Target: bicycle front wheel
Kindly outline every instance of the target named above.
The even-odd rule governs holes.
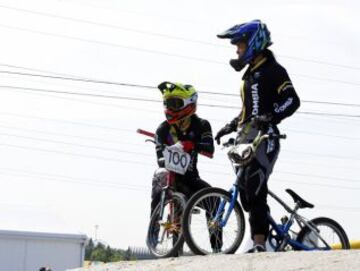
[[[225,226],[222,228],[220,221],[225,218],[231,202],[231,194],[223,189],[210,187],[201,190],[192,196],[188,202],[184,212],[182,224],[184,239],[194,254],[201,255],[205,255],[218,253],[227,254],[235,253],[243,240],[245,229],[245,221],[243,212],[237,200],[229,217]],[[215,217],[219,206],[223,206],[220,214],[217,220]]]
[[[181,228],[181,221],[186,202],[184,194],[173,192],[170,198],[166,199],[163,206],[163,214],[161,219],[161,206],[160,202],[154,210],[149,224],[147,238],[147,245],[151,253],[157,258],[164,258],[173,256],[177,256],[183,245],[184,240]]]
[[[349,249],[350,247],[349,241],[347,236],[343,228],[335,221],[329,218],[323,217],[319,217],[309,221],[312,226],[314,226],[316,233],[309,227],[305,227],[298,233],[297,241],[305,245],[311,249],[318,250],[344,249]]]

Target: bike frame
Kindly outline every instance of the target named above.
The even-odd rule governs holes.
[[[297,209],[299,208],[297,204],[293,210],[271,191],[268,191],[270,195],[291,214],[290,219],[284,224],[277,224],[269,212],[268,216],[269,222],[275,232],[276,232],[278,240],[281,240],[280,245],[275,248],[275,251],[283,250],[285,246],[289,245],[295,249],[308,251],[315,250],[319,250],[316,248],[310,247],[303,244],[291,238],[289,232],[295,220],[301,228],[306,227],[310,228],[311,232],[318,238],[327,246],[324,250],[330,250],[331,248],[329,244],[320,236],[316,227],[312,225],[308,220],[301,216],[296,213]],[[214,219],[219,222],[220,227],[225,227],[227,223],[228,219],[232,212],[239,193],[237,183],[238,177],[229,192],[231,194],[231,198],[229,207],[227,208],[225,218],[221,219],[221,214],[224,213],[225,206],[225,202],[226,201],[222,200],[218,208],[216,215]]]
[[[283,224],[277,224],[270,214],[269,212],[268,215],[269,223],[275,231],[277,235],[277,240],[281,242],[276,248],[275,246],[275,251],[282,250],[288,245],[296,249],[308,251],[313,250],[318,250],[317,248],[309,247],[291,238],[289,232],[295,220],[300,227],[301,228],[308,227],[312,233],[323,242],[326,246],[325,250],[330,250],[331,248],[329,244],[321,237],[317,228],[310,221],[296,213],[299,208],[299,204],[295,202],[295,207],[296,208],[292,209],[276,195],[269,190],[268,193],[271,196],[290,214],[290,219]],[[236,174],[236,179],[229,192],[231,194],[231,198],[229,206],[226,211],[226,214],[224,218],[222,218],[222,214],[224,213],[226,201],[224,200],[221,201],[216,213],[214,220],[217,221],[220,227],[225,227],[230,216],[234,208],[239,193],[239,189],[240,181],[243,177],[244,168],[239,166],[232,163]],[[256,145],[260,144],[262,139],[261,138],[257,141],[255,140]],[[262,137],[265,139],[266,137]]]
[[[164,205],[166,198],[167,193],[172,193],[173,189],[174,179],[175,181],[175,176],[174,172],[169,171],[167,177],[166,182],[166,186],[162,188],[160,199],[160,215],[159,220],[163,222],[164,210]],[[151,132],[144,130],[140,129],[137,129],[137,133],[147,136],[154,139],[148,139],[145,141],[149,141],[155,143],[154,138],[155,138],[155,134]],[[174,203],[172,201],[169,204],[170,221],[174,221],[175,217]],[[165,232],[165,230],[161,236],[161,240],[163,240]]]
[[[171,194],[171,191],[173,191],[173,185],[175,178],[175,173],[171,171],[169,171],[169,173],[167,177],[167,185],[162,189],[160,202],[161,206],[160,213],[161,215],[160,220],[164,219],[163,218],[164,207],[164,203],[166,198],[166,194],[167,194],[169,190]],[[153,139],[148,139],[145,141],[150,141],[154,143],[155,134],[151,132],[141,129],[137,129],[136,133],[138,133],[149,137]],[[174,209],[173,202],[170,202],[170,213],[172,221],[174,220]],[[199,153],[207,157],[212,158],[212,154],[204,152]]]
[[[240,167],[237,173],[236,179],[229,192],[231,195],[231,199],[229,208],[228,208],[224,219],[221,219],[221,214],[223,213],[225,206],[225,202],[226,201],[222,200],[218,208],[215,216],[215,220],[218,221],[219,221],[219,225],[222,227],[225,227],[237,200],[238,194],[239,194],[238,185],[238,181],[241,177],[243,171]]]
[[[175,176],[175,174],[174,173],[169,171],[168,175],[167,176],[166,186],[162,188],[160,204],[161,204],[161,212],[160,210],[161,217],[161,221],[163,217],[164,206],[164,203],[166,198],[166,194],[168,193],[172,193],[173,189],[174,189],[173,187]],[[170,213],[172,220],[174,216],[173,211],[174,211],[173,202],[170,202]]]
[[[297,211],[299,207],[298,203],[295,203],[295,206],[293,210],[275,194],[269,190],[269,195],[275,199],[290,215],[290,219],[286,223],[282,224],[277,224],[271,216],[272,215],[268,214],[269,223],[276,232],[278,236],[282,243],[274,250],[283,250],[286,245],[291,245],[294,249],[309,250],[319,250],[313,247],[309,247],[295,240],[290,238],[289,232],[295,220],[300,227],[301,228],[308,227],[313,234],[323,242],[326,246],[325,250],[330,250],[331,246],[321,237],[318,230],[316,226],[312,225],[310,221],[303,217],[298,214]]]

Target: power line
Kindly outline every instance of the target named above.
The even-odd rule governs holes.
[[[23,128],[5,125],[4,126],[1,122],[0,124],[0,128],[3,128],[16,130],[34,133],[47,134],[45,135],[70,137],[72,138],[89,140],[107,143],[111,143],[123,145],[130,145],[137,146],[137,144],[132,144],[129,140],[128,138],[123,141],[116,140],[104,139],[92,137],[69,134],[65,134],[56,132],[50,132],[39,130]]]
[[[12,129],[22,131],[36,133],[59,136],[71,137],[73,138],[89,140],[97,141],[107,143],[112,143],[124,145],[129,145],[133,146],[140,147],[138,143],[132,143],[127,140],[125,144],[125,140],[121,141],[110,140],[108,139],[106,140],[98,138],[81,136],[76,135],[72,135],[60,133],[42,131],[40,130],[21,128],[12,126],[2,125],[0,123],[0,128]],[[306,163],[303,161],[296,161],[297,164],[314,165],[314,163]],[[321,166],[328,167],[328,165],[320,164],[316,164],[316,166]],[[358,168],[352,167],[348,167],[347,168],[356,170]],[[222,164],[218,165],[227,167],[229,165]],[[207,163],[212,164],[213,164],[211,160]],[[337,167],[337,165],[332,165],[332,167]],[[141,153],[141,155],[145,155],[145,153]],[[339,167],[342,168],[346,168],[343,166]],[[282,161],[282,163],[286,162],[287,161]],[[143,148],[142,145],[141,148]],[[328,177],[323,177],[326,178]]]
[[[317,133],[292,129],[287,129],[287,131],[291,131],[296,133],[307,134],[312,135],[329,137],[342,139],[349,140],[360,140],[359,138],[343,136],[338,136],[329,134]],[[54,135],[54,134],[67,136],[71,136],[72,135],[67,135],[55,133],[51,133],[41,132],[34,130],[27,129],[8,126],[0,125],[0,127],[2,127],[26,131],[30,131],[38,133],[50,134]],[[147,112],[154,113],[158,114],[159,112],[154,110],[150,110],[142,108],[130,107],[126,107],[126,108],[138,111],[142,111]],[[228,120],[208,118],[208,120],[221,122],[225,122]],[[90,138],[86,137],[82,137],[76,136],[79,137],[77,138],[92,139]],[[50,97],[57,98],[62,98],[64,97],[52,96]],[[89,102],[87,101],[79,100],[82,102]],[[121,144],[122,143],[118,141],[114,141],[116,142]],[[100,104],[105,106],[108,104]],[[120,108],[123,109],[124,105]],[[94,140],[98,140],[99,142],[99,139],[93,139]],[[119,108],[117,105],[115,107]],[[71,137],[77,137],[73,136]],[[99,103],[94,103],[97,104]]]
[[[52,143],[68,145],[78,147],[108,151],[118,153],[134,154],[143,156],[154,157],[154,155],[152,155],[142,152],[137,152],[120,149],[114,148],[108,148],[96,146],[80,144],[56,140],[40,138],[20,135],[15,134],[1,133],[0,132],[0,136],[5,136],[13,138],[20,138],[28,140],[32,140],[44,142],[48,142]],[[325,176],[320,176],[304,174],[288,172],[284,171],[275,171],[280,173],[294,175],[312,177],[327,179],[344,180],[355,182],[357,180],[351,180],[342,178],[338,178]],[[210,164],[217,165],[218,165],[222,167],[226,167],[228,166],[224,164],[220,164],[212,163]]]
[[[296,159],[295,159],[292,157],[286,157],[281,155],[279,158],[278,164],[281,163],[279,164],[286,163],[284,164],[298,165],[298,164],[315,167],[317,168],[320,167],[324,167],[329,168],[329,164],[320,163],[320,164],[315,161],[307,162],[302,160]],[[335,163],[331,165],[331,168],[339,168],[346,171],[349,170],[358,170],[358,167],[354,166],[356,167],[349,166],[348,163],[345,165],[339,165],[336,163]]]
[[[316,206],[320,208],[329,210],[329,209],[333,210],[337,210],[342,212],[346,211],[351,212],[359,212],[360,210],[360,208],[354,207],[343,206],[331,205],[327,205],[317,204]]]
[[[91,185],[104,188],[104,187],[108,187],[115,188],[123,190],[140,191],[146,191],[149,189],[144,189],[144,187],[126,184],[122,184],[103,182],[99,183],[101,182],[78,181],[77,182],[75,178],[71,178],[75,180],[63,180],[65,179],[60,180],[58,179],[59,177],[54,178],[49,175],[51,174],[46,174],[49,176],[41,176],[40,174],[36,174],[17,172],[2,172],[2,169],[0,169],[0,174],[5,175],[12,175],[30,178],[37,180],[38,179],[44,179],[47,181],[54,181],[62,183],[78,184],[83,185]],[[33,178],[35,174],[36,178]],[[68,178],[70,177],[65,177]]]
[[[99,102],[94,101],[94,100],[90,101],[87,99],[82,99],[71,97],[66,97],[60,96],[56,94],[48,94],[41,92],[38,93],[32,92],[25,90],[18,89],[17,92],[22,92],[27,94],[36,95],[43,97],[49,97],[53,99],[67,100],[67,101],[84,103],[89,104],[98,105],[115,108],[118,110],[130,109],[135,110],[149,112],[156,114],[163,113],[157,110],[153,110],[135,107],[136,106],[128,106],[123,104],[122,103],[120,107],[119,104],[118,104]],[[2,89],[5,91],[10,91],[11,93],[11,90]]]
[[[54,14],[37,11],[2,5],[0,5],[0,9],[1,8],[22,12],[54,18],[76,22],[104,27],[116,29],[129,32],[132,32],[145,35],[156,36],[169,39],[178,40],[186,42],[190,42],[210,46],[218,47],[233,48],[229,46],[213,43],[200,40],[196,40],[188,38],[171,35],[141,30],[132,28],[124,27],[118,25],[96,22],[88,20],[71,17],[66,16],[62,16]],[[360,67],[357,67],[324,61],[308,59],[297,57],[283,55],[279,55],[280,57],[298,61],[307,62],[323,65],[355,70],[360,70]]]
[[[295,183],[303,185],[311,185],[329,188],[336,188],[350,190],[360,190],[360,187],[353,187],[334,185],[325,184],[315,183],[311,183],[295,181],[291,180],[292,181],[288,181],[276,178],[272,178],[272,180],[277,181],[289,183]],[[131,164],[137,164],[139,163],[133,162],[128,162]],[[221,173],[220,171],[220,174],[224,175],[228,175],[225,173]],[[0,144],[0,145],[4,145],[5,144]],[[35,148],[30,148],[33,149]],[[209,172],[211,171],[206,171]],[[204,172],[206,172],[205,170]],[[127,185],[126,183],[125,185]]]
[[[109,81],[93,79],[76,77],[68,77],[62,76],[48,75],[29,73],[0,70],[0,73],[15,75],[27,76],[53,79],[66,80],[75,81],[89,83],[94,83],[101,84],[114,85],[121,86],[134,87],[145,88],[156,89],[156,87],[147,85],[143,85],[127,83],[117,82],[113,81]]]
[[[317,112],[301,111],[296,111],[295,113],[310,115],[326,116],[343,117],[359,118],[360,116],[360,115],[354,115],[338,113],[333,113],[321,112]]]
[[[323,61],[319,60],[307,59],[291,56],[284,55],[280,55],[276,54],[280,57],[285,58],[292,59],[297,61],[308,62],[321,65],[338,67],[341,68],[355,70],[360,70],[360,67],[353,66],[341,64],[333,63],[334,62]]]
[[[151,165],[146,163],[128,160],[112,159],[102,158],[94,156],[88,156],[76,154],[70,154],[65,152],[53,151],[46,150],[38,148],[27,147],[15,145],[5,144],[0,144],[0,146],[14,147],[17,148],[28,149],[32,150],[49,152],[61,154],[65,155],[78,156],[89,158],[99,159],[103,160],[114,161],[131,164],[139,165],[143,166],[144,165]],[[276,178],[272,178],[272,181],[273,180],[290,183],[296,183],[304,185],[313,185],[323,187],[333,188],[337,188],[351,190],[360,190],[360,188],[356,187],[346,187],[342,186],[316,183],[310,182],[312,183],[305,182],[293,181],[287,181]],[[227,175],[229,174],[221,172],[205,171],[205,170],[202,172],[214,173],[222,175]]]
[[[122,131],[126,132],[135,133],[136,131],[134,130],[122,128],[108,126],[102,125],[98,125],[90,123],[83,122],[79,122],[64,120],[51,118],[47,118],[35,116],[25,115],[13,113],[5,112],[1,112],[0,110],[0,115],[7,115],[17,117],[19,118],[34,119],[49,121],[53,122],[64,123],[68,124],[75,125],[90,127],[104,129],[118,131]]]
[[[15,69],[20,69],[25,70],[38,72],[43,73],[56,75],[67,76],[76,77],[78,76],[75,76],[65,73],[54,72],[52,71],[42,69],[38,69],[30,67],[27,67],[15,65],[4,63],[0,63],[0,66],[2,66]],[[81,77],[77,77],[80,78],[82,78]]]
[[[309,177],[313,178],[334,180],[347,182],[351,182],[360,183],[360,180],[352,179],[343,178],[327,176],[320,175],[308,174],[301,173],[291,172],[276,170],[275,172],[282,174],[285,174],[299,176]]]
[[[147,49],[131,46],[108,42],[94,40],[83,38],[76,37],[62,34],[58,34],[41,31],[33,30],[25,28],[12,26],[3,24],[0,24],[0,27],[26,32],[42,35],[50,36],[59,38],[63,38],[73,40],[100,45],[119,48],[136,51],[167,56],[174,57],[182,59],[192,60],[201,62],[212,63],[216,64],[227,65],[225,62],[196,57],[189,56],[170,53],[154,50]]]
[[[152,168],[156,166],[156,162],[152,163],[154,164],[147,163],[143,161],[138,161],[126,159],[109,158],[100,156],[91,155],[87,155],[75,153],[66,152],[62,151],[51,150],[33,147],[17,145],[13,144],[4,144],[0,143],[0,146],[25,150],[39,151],[40,152],[53,153],[63,155],[93,159],[107,161],[121,163],[131,164],[143,167],[144,166],[148,166],[152,167]],[[207,170],[203,172],[205,172],[212,173],[210,174],[225,175],[229,173],[218,172],[216,171]],[[154,157],[154,161],[156,160]]]
[[[140,111],[148,112],[152,113],[156,113],[158,114],[159,112],[155,110],[152,110],[130,106],[121,105],[121,107],[118,105],[113,104],[96,102],[74,98],[70,98],[51,95],[48,95],[43,93],[39,93],[38,95],[47,96],[52,98],[61,99],[72,101],[75,101],[85,103],[100,105],[104,106],[113,107],[119,109],[123,109],[125,108],[130,109],[134,109]],[[346,121],[348,121],[342,117],[343,116],[339,116],[329,115],[329,116],[320,114],[322,115],[315,115],[313,116],[322,117],[331,117],[331,123],[336,122],[340,122],[342,123]],[[326,136],[338,138],[338,136],[329,135],[325,134],[321,134],[308,132],[303,132],[301,133],[312,134],[322,136]],[[208,119],[211,120],[221,122],[227,121],[228,120],[223,120],[215,119],[211,118],[213,119]],[[357,140],[351,137],[343,137],[341,138],[352,140]],[[306,115],[302,116],[297,115],[299,116],[297,117],[306,117]],[[311,118],[311,120],[315,120],[317,119]],[[26,90],[23,92],[27,92]],[[347,120],[349,121],[353,121],[351,120]],[[32,93],[35,94],[37,93]]]
[[[141,48],[132,46],[128,46],[114,43],[99,41],[88,39],[71,36],[62,34],[58,34],[40,31],[19,27],[12,26],[8,25],[0,24],[0,27],[11,29],[19,31],[23,31],[41,35],[53,36],[54,37],[75,40],[88,43],[92,43],[105,46],[116,47],[131,50],[139,51],[147,53],[155,54],[184,59],[210,63],[216,64],[227,65],[225,62],[221,61],[214,60],[196,57],[176,54],[160,51]],[[360,83],[340,80],[329,78],[325,78],[308,75],[300,74],[291,74],[294,76],[303,77],[315,80],[325,81],[329,81],[343,84],[359,86]]]
[[[310,103],[321,104],[334,105],[345,106],[356,107],[360,107],[360,104],[348,103],[333,102],[323,101],[306,100],[301,100],[301,102]]]
[[[12,86],[6,85],[0,85],[0,88],[19,89],[29,91],[40,92],[51,93],[62,94],[75,95],[102,98],[126,100],[138,101],[149,102],[162,103],[162,101],[153,99],[141,98],[125,96],[106,95],[98,94],[85,93],[75,92],[63,91],[44,89],[35,88],[19,87]],[[215,107],[233,109],[238,109],[238,107],[232,106],[227,106],[212,104],[203,104],[199,103],[199,105],[209,107]]]
[[[354,122],[354,119],[347,119],[340,116],[341,117],[332,116],[314,115],[315,116],[307,115],[294,115],[297,117],[313,121],[319,121],[323,122],[325,120],[329,122],[326,124],[340,123],[344,125],[349,122],[351,126],[356,125],[357,127],[357,123]],[[315,118],[314,117],[314,116],[318,117],[317,119]]]
[[[291,74],[294,76],[307,78],[320,81],[325,81],[339,83],[349,85],[360,86],[360,83],[356,82],[350,82],[348,81],[335,79],[329,78],[320,77],[314,76],[303,74]]]
[[[95,146],[86,145],[82,144],[72,143],[62,141],[47,139],[24,136],[14,134],[0,133],[0,136],[7,136],[13,138],[21,138],[29,140],[33,140],[37,141],[54,143],[61,144],[69,145],[79,147],[109,151],[119,153],[134,154],[143,156],[154,157],[154,155],[146,154],[148,153],[130,151],[121,149],[111,148],[107,148]],[[276,170],[277,173],[285,174],[315,178],[326,179],[330,179],[343,181],[350,182],[360,182],[359,180],[342,178],[318,175],[298,173],[294,172],[280,171]],[[224,164],[220,164],[218,165],[225,166]]]
[[[152,164],[141,161],[136,161],[124,159],[110,158],[100,156],[88,155],[59,151],[45,149],[33,147],[17,145],[13,144],[6,144],[0,143],[0,147],[1,146],[20,149],[26,150],[30,150],[49,153],[53,153],[70,156],[87,158],[106,161],[115,162],[125,163],[130,164],[136,164],[140,166],[149,166],[153,167],[157,165],[156,164],[155,162]]]
[[[151,188],[147,189],[143,186],[124,183],[111,182],[100,180],[98,181],[94,179],[76,178],[68,176],[54,174],[44,173],[14,169],[0,168],[0,174],[5,175],[11,175],[23,177],[28,178],[33,178],[33,176],[36,176],[36,179],[43,179],[47,181],[53,181],[62,183],[66,183],[84,185],[90,185],[104,188],[105,187],[109,187],[118,189],[122,190],[135,191],[142,191],[147,192]],[[349,207],[333,205],[317,205],[318,207],[323,208],[334,210],[339,210],[343,211],[345,210],[353,212],[359,212],[360,208],[353,207]],[[77,181],[79,180],[86,180],[84,181]]]
[[[358,137],[353,137],[341,136],[329,134],[319,133],[314,132],[302,131],[295,129],[290,129],[288,128],[285,130],[290,131],[297,133],[312,135],[321,136],[336,138],[350,140],[360,140],[360,138]]]
[[[108,151],[118,153],[134,154],[138,155],[154,157],[154,155],[146,154],[148,153],[137,152],[120,149],[114,148],[110,148],[95,146],[87,145],[83,144],[73,143],[63,141],[48,139],[25,136],[13,134],[4,133],[0,133],[0,136],[7,136],[13,138],[19,138],[44,142],[54,143],[68,145],[78,147],[94,149],[105,151]]]
[[[107,161],[116,162],[121,163],[132,164],[143,167],[144,166],[151,166],[152,168],[156,166],[156,163],[152,164],[141,161],[137,161],[125,159],[110,158],[98,156],[90,155],[86,155],[82,154],[59,151],[45,149],[32,147],[16,145],[12,144],[4,144],[0,143],[0,146],[25,150],[39,151],[40,152],[53,153],[63,155],[93,159]],[[225,176],[223,175],[228,175],[228,173],[206,170],[204,172]]]
[[[44,179],[48,181],[54,181],[63,183],[67,183],[85,185],[92,185],[100,187],[111,187],[123,190],[144,191],[150,190],[145,188],[141,185],[136,185],[128,183],[122,183],[112,182],[102,180],[82,178],[76,178],[68,176],[56,174],[52,174],[32,171],[25,170],[4,168],[0,168],[0,174],[7,175],[12,175],[30,178],[34,178],[32,177],[36,175],[36,179]],[[353,211],[359,211],[360,208],[352,207],[348,207],[332,205],[317,205],[317,206],[329,209],[347,209]],[[277,179],[279,180],[276,181],[285,182],[287,181]],[[348,187],[341,187],[344,189],[348,189]]]
[[[311,182],[305,182],[293,181],[295,180],[288,181],[276,178],[271,178],[270,176],[271,180],[272,180],[280,182],[292,183],[301,184],[299,185],[316,186],[328,188],[337,189],[354,190],[360,190],[360,187],[341,186],[337,185],[327,184],[323,184]]]
[[[63,91],[44,89],[34,88],[20,87],[5,85],[0,85],[0,88],[17,89],[36,92],[52,93],[61,94],[76,95],[93,97],[114,99],[125,100],[139,101],[146,102],[153,102],[160,103],[163,102],[159,100],[140,98],[135,97],[119,96],[107,95],[97,94],[85,93],[75,92]],[[360,118],[360,115],[354,115],[337,113],[317,112],[299,111],[294,112],[298,114],[318,115],[343,117]],[[238,106],[221,105],[215,104],[205,104],[199,103],[199,105],[209,107],[240,110]]]
[[[98,22],[82,19],[72,17],[64,16],[42,12],[24,9],[0,5],[0,8],[8,9],[33,14],[54,18],[71,21],[81,23],[104,27],[109,28],[130,32],[146,35],[153,36],[170,39],[183,41],[185,42],[189,42],[212,46],[219,47],[228,47],[230,46],[225,46],[212,43],[204,41],[181,37],[165,34],[155,32],[145,31],[137,29],[125,27],[117,25]]]
[[[293,153],[297,153],[298,154],[314,156],[330,158],[338,159],[342,160],[344,159],[349,160],[360,161],[360,159],[359,158],[351,157],[338,156],[329,154],[310,153],[306,152],[299,151],[289,150],[290,151]]]
[[[66,80],[82,82],[88,83],[92,83],[112,85],[131,87],[143,88],[150,89],[157,89],[157,87],[148,85],[137,84],[133,83],[127,83],[111,81],[93,79],[87,78],[83,78],[71,75],[71,77],[62,76],[48,75],[28,73],[23,72],[19,72],[0,70],[0,73],[15,75],[26,76],[46,78],[53,79]],[[301,100],[301,102],[319,104],[336,105],[354,107],[360,107],[360,104],[349,103],[331,102],[325,101],[305,100]],[[210,91],[202,91],[199,93],[206,94],[224,96],[235,97],[239,98],[239,94],[227,93],[216,92]],[[23,67],[3,64],[0,65],[20,68],[29,69]],[[37,70],[41,72],[47,72],[42,70]],[[48,71],[49,73],[58,74],[53,72]]]

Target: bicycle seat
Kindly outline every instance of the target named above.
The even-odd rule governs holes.
[[[293,191],[293,190],[289,189],[284,190],[292,197],[295,203],[298,202],[299,204],[299,208],[313,208],[314,206],[313,204],[309,203],[303,199],[297,194]]]

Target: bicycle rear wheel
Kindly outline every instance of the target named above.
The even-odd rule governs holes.
[[[160,220],[161,205],[159,203],[154,210],[150,220],[147,236],[147,245],[151,253],[158,258],[164,258],[174,256],[178,256],[178,251],[183,247],[184,240],[181,228],[181,221],[186,203],[185,196],[180,193],[173,192],[171,198],[166,199],[164,203],[162,220]]]
[[[243,212],[239,204],[236,200],[233,210],[230,215],[226,225],[223,227],[219,226],[219,222],[214,219],[218,208],[221,202],[226,203],[220,217],[220,219],[225,217],[227,211],[230,205],[231,199],[231,194],[223,189],[210,187],[211,188],[205,188],[193,195],[187,204],[184,212],[182,224],[184,239],[194,254],[201,255],[205,255],[218,253],[227,254],[235,253],[243,240],[245,228],[245,221]]]
[[[298,233],[297,241],[307,246],[312,249],[317,250],[343,249],[349,249],[350,247],[349,241],[347,236],[343,228],[335,221],[329,218],[324,217],[321,217],[310,220],[311,225],[315,226],[321,238],[319,238],[309,227],[305,227]]]

